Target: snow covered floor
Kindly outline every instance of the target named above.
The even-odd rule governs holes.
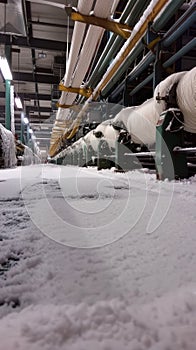
[[[171,350],[196,350],[196,253],[195,212],[196,177],[183,182],[156,182],[155,175],[139,171],[122,174],[107,170],[98,173],[95,169],[81,169],[69,166],[36,165],[0,171],[0,350],[146,350]]]

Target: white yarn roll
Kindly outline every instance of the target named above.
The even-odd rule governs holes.
[[[166,111],[166,103],[164,100],[158,101],[156,99],[157,96],[160,95],[160,97],[164,97],[164,96],[168,95],[169,91],[176,82],[177,84],[187,72],[185,71],[183,72],[181,72],[172,74],[157,85],[154,91],[154,96],[155,108],[158,115],[160,115],[165,109]]]
[[[196,133],[196,67],[190,71],[185,74],[181,79],[177,87],[177,101],[178,105],[184,116],[184,129],[189,132],[194,133]]]
[[[158,120],[158,115],[155,110],[154,105],[154,99],[146,100],[142,105],[133,107],[129,107],[125,108],[119,112],[113,120],[114,125],[119,121],[123,122],[127,130],[131,136],[133,142],[140,143],[148,145],[152,145],[155,141],[156,133],[156,124]]]

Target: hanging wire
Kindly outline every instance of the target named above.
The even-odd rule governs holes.
[[[69,52],[69,39],[70,25],[70,18],[68,15],[67,20],[67,37],[66,52],[66,67],[67,67]]]
[[[17,94],[19,94],[19,79],[20,71],[19,73],[20,63],[20,52],[18,52],[18,63],[17,61],[18,67],[18,75],[17,88]]]
[[[4,33],[6,33],[6,19],[7,21],[6,16],[7,15],[6,8],[6,2],[4,5]]]

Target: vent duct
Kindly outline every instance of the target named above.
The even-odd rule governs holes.
[[[0,31],[1,33],[14,34],[25,36],[26,36],[25,22],[24,17],[22,2],[22,0],[7,0],[7,3],[0,3]]]

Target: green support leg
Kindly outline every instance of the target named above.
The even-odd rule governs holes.
[[[175,121],[174,113],[170,110],[162,113],[161,118],[162,124],[158,125],[156,129],[156,160],[157,178],[161,180],[167,179],[171,180],[175,179],[188,178],[188,170],[186,156],[185,154],[178,154],[173,152],[174,147],[178,146],[183,148],[183,131],[180,127],[175,131],[172,126],[172,123],[180,119],[180,115],[182,115],[180,111],[178,113],[177,118]]]
[[[11,130],[11,113],[10,96],[10,91],[11,81],[9,80],[5,80],[6,90],[6,98],[5,115],[5,127],[9,130]]]

